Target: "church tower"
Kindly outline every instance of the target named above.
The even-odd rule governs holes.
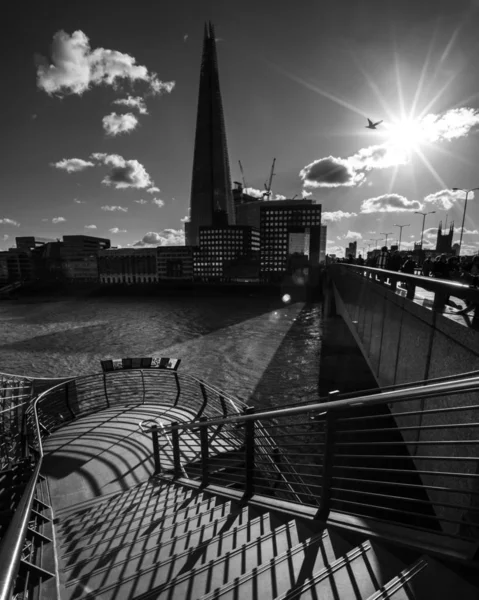
[[[220,88],[214,27],[210,22],[205,25],[199,89],[190,206],[190,222],[187,228],[186,245],[199,245],[199,226],[213,226],[221,215],[222,222],[227,221],[229,225],[235,224],[235,216],[223,110]]]

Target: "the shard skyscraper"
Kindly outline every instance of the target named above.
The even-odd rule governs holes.
[[[200,77],[191,193],[190,210],[190,221],[186,230],[186,245],[199,245],[199,227],[223,223],[227,220],[229,225],[235,224],[235,215],[222,102],[220,88],[214,27],[210,22],[205,27]]]

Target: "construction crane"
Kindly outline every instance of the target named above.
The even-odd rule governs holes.
[[[274,174],[274,169],[276,158],[274,158],[273,161],[269,178],[268,183],[265,183],[264,186],[266,191],[264,192],[263,193],[263,200],[265,196],[266,196],[270,197],[272,193],[271,190],[272,180],[275,173]]]
[[[245,189],[247,187],[245,179],[244,172],[241,161],[238,161],[239,163],[240,168],[242,177],[243,187]]]

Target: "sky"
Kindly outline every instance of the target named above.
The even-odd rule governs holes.
[[[420,240],[423,217],[414,212],[435,212],[426,216],[425,243],[434,247],[438,222],[455,224],[454,242],[459,240],[466,193],[451,188],[471,189],[479,186],[479,37],[479,0],[337,0],[332,4],[313,0],[177,1],[120,3],[107,0],[72,3],[29,0],[13,12],[1,36],[4,84],[0,101],[0,250],[14,245],[16,236],[34,235],[55,239],[71,233],[108,237],[116,247],[184,244],[183,223],[188,215],[200,63],[204,22],[211,19],[215,27],[232,181],[242,181],[238,161],[242,162],[246,184],[253,195],[265,186],[274,157],[273,198],[311,197],[322,205],[323,222],[328,224],[328,253],[344,253],[344,246],[357,238],[359,251],[397,239],[402,224],[402,248]],[[468,194],[462,253],[479,251],[479,194]],[[374,131],[366,127],[368,118],[381,122]]]

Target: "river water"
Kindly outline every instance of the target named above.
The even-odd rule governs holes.
[[[298,303],[285,305],[277,298],[255,296],[251,297],[114,298],[64,299],[45,302],[4,301],[0,303],[0,372],[42,377],[61,377],[100,372],[100,359],[148,356],[166,356],[183,359],[179,370],[199,376],[228,393],[258,406],[271,406],[296,402],[306,396],[312,400],[318,393],[319,370],[321,305]]]

